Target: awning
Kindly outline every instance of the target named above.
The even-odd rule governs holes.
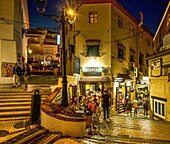
[[[117,77],[118,78],[123,78],[125,80],[132,80],[132,78],[127,74],[121,74],[119,73]]]
[[[95,82],[108,83],[110,82],[110,78],[108,77],[81,77],[79,81],[80,82],[89,82],[90,83]]]

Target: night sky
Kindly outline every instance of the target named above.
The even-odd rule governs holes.
[[[142,12],[144,16],[144,25],[153,33],[155,33],[158,27],[166,8],[169,1],[170,0],[117,0],[117,2],[118,2],[129,12],[138,20],[140,20],[140,16],[139,12]],[[57,31],[59,25],[60,24],[56,22],[47,17],[40,16],[36,9],[36,5],[35,0],[28,0],[29,12],[29,16],[30,20],[31,28],[45,28],[52,29]],[[47,0],[46,14],[62,15],[61,14],[61,9],[63,4],[65,0]]]

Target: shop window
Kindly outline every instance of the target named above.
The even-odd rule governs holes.
[[[123,18],[119,16],[118,17],[118,27],[122,29],[123,29]]]
[[[98,23],[98,12],[92,11],[94,12],[89,12],[89,23],[93,24],[94,23]]]
[[[154,106],[155,110],[154,112],[155,114],[156,115],[164,119],[165,117],[165,102],[164,101],[156,100],[155,98],[154,102],[155,108]]]

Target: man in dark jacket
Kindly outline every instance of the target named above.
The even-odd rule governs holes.
[[[25,88],[28,88],[28,79],[31,74],[31,72],[28,64],[26,63],[25,62],[24,67],[22,71],[23,76],[25,85]]]
[[[106,115],[108,119],[109,117],[109,108],[110,96],[108,94],[107,90],[104,90],[104,93],[102,97],[103,113],[104,115],[104,120],[106,120]]]
[[[19,87],[20,85],[20,77],[22,73],[21,72],[21,68],[22,67],[18,66],[17,62],[13,68],[13,74],[14,82],[14,86]]]
[[[146,100],[145,99],[143,104],[144,112],[144,118],[146,116],[147,118],[148,105],[148,101]]]

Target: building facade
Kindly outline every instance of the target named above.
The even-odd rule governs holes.
[[[12,73],[12,69],[15,63],[19,63],[20,66],[22,66],[25,58],[26,58],[27,39],[25,35],[25,30],[29,29],[28,7],[27,0],[10,0],[6,1],[0,1],[1,8],[0,17],[0,23],[1,21],[0,29],[1,33],[0,34],[0,83],[2,84],[6,84],[11,83],[13,82]]]
[[[138,97],[136,87],[137,80],[140,86],[140,79],[141,81],[143,76],[148,76],[148,64],[146,60],[146,56],[153,54],[153,42],[152,44],[153,35],[147,28],[143,26],[142,21],[142,13],[138,14],[141,16],[141,21],[138,21],[129,13],[118,3],[114,0],[84,0],[82,5],[79,10],[74,24],[68,24],[66,28],[67,64],[67,74],[70,75],[73,73],[74,77],[74,82],[77,86],[78,94],[82,95],[86,95],[89,91],[93,92],[100,91],[101,95],[104,89],[108,89],[112,97],[112,101],[116,104],[124,98],[131,98],[132,100]]]
[[[147,57],[147,58],[149,62],[149,70],[150,88],[151,106],[152,112],[153,110],[154,117],[168,121],[170,121],[170,107],[169,109],[170,101],[170,83],[169,85],[170,77],[170,60],[169,62],[170,56],[170,32],[169,34],[170,26],[170,2],[169,2],[158,28],[154,37],[154,54],[152,55]]]
[[[58,35],[55,31],[43,28],[38,28],[34,29],[30,29],[28,30],[26,35],[28,39],[27,53],[28,57],[27,56],[27,61],[32,67],[32,72],[41,72],[38,74],[46,72],[50,74],[51,71],[53,74],[53,66],[54,64],[58,65],[58,70],[60,67],[60,50],[57,44],[57,35]]]

